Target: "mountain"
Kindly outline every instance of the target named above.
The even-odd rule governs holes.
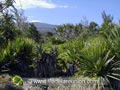
[[[45,33],[48,32],[55,33],[55,29],[57,26],[58,25],[53,25],[44,23],[36,22],[31,22],[36,26],[37,30],[41,33]]]

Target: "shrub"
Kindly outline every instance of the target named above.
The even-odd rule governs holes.
[[[33,50],[33,49],[36,45],[33,40],[26,38],[17,38],[13,41],[9,41],[8,44],[8,45],[5,49],[4,48],[0,54],[0,64],[1,70],[2,72],[2,68],[9,71],[9,74],[16,74],[24,76],[31,76],[33,71],[33,67],[30,66],[32,66],[34,61],[33,60],[33,59],[35,55],[34,51]],[[24,72],[24,70],[27,70],[27,72]]]

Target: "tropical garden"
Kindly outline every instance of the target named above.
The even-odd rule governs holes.
[[[70,76],[75,77],[79,77],[83,76],[84,77],[95,78],[99,80],[105,79],[104,80],[110,85],[110,89],[112,89],[112,84],[111,80],[114,80],[119,81],[120,79],[120,23],[114,23],[113,20],[113,16],[109,15],[108,15],[104,12],[102,13],[102,17],[103,21],[102,25],[99,25],[95,22],[88,22],[84,20],[85,21],[78,23],[80,24],[73,24],[67,23],[69,24],[60,25],[55,28],[56,33],[53,34],[49,32],[45,34],[41,34],[34,25],[35,24],[26,22],[25,18],[21,11],[16,9],[14,5],[14,0],[5,0],[5,2],[0,2],[0,75],[4,74],[8,74],[12,76],[18,75],[22,77],[34,77],[33,72],[37,67],[37,62],[39,62],[43,60],[44,55],[48,54],[49,55],[54,58],[56,65],[54,71],[55,69],[55,75],[53,76],[57,77],[62,76],[60,77],[66,76],[67,68],[68,64],[72,64],[76,69],[77,70],[73,70],[73,74]],[[0,79],[0,83],[2,82]]]

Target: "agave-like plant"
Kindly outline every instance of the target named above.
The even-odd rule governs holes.
[[[101,37],[98,37],[91,39],[86,42],[85,46],[81,51],[81,53],[79,57],[80,64],[81,74],[85,76],[91,77],[95,77],[99,78],[100,81],[102,77],[110,86],[109,78],[114,78],[112,79],[120,80],[118,77],[120,75],[116,72],[113,71],[119,67],[116,66],[118,66],[117,64],[119,63],[115,62],[115,55],[112,56],[111,51],[109,48],[109,47],[108,43],[106,39]]]
[[[120,47],[119,49],[120,45],[120,28],[116,27],[113,29],[112,28],[110,35],[106,38],[108,38],[109,43],[111,46],[112,53],[116,55],[117,60],[120,60]]]

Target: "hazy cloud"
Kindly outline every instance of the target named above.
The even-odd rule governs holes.
[[[39,20],[32,20],[29,22],[42,22]]]
[[[45,0],[15,0],[16,3],[14,4],[19,8],[25,9],[32,8],[36,8],[37,7],[50,9],[57,8],[68,8],[68,6],[66,5],[58,5],[51,2],[53,1]]]

